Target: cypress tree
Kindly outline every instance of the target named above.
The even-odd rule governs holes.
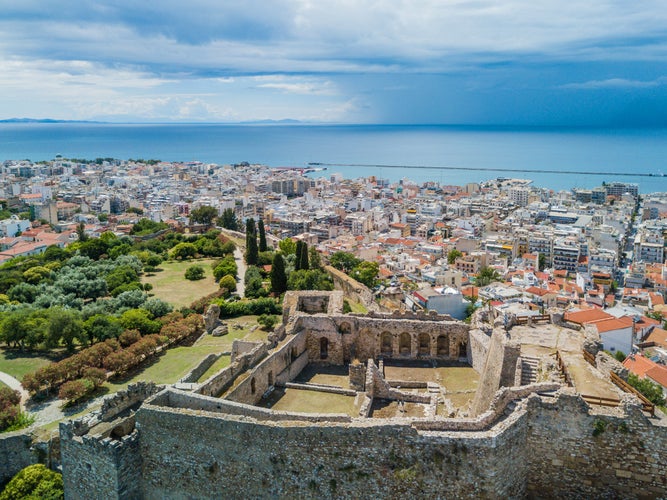
[[[302,248],[304,243],[300,240],[299,239],[296,243],[296,249],[295,253],[296,257],[294,265],[295,267],[295,271],[298,271],[302,269],[302,257],[301,259],[302,252]]]
[[[246,251],[245,256],[246,264],[251,265],[256,265],[258,261],[258,251],[256,230],[255,226],[255,222],[253,218],[249,218],[246,222]]]
[[[272,262],[271,279],[271,289],[274,294],[278,296],[285,292],[287,289],[287,277],[285,271],[285,263],[283,257],[278,253],[276,253]]]
[[[265,230],[263,219],[260,218],[258,222],[259,242],[259,252],[263,252],[267,251],[267,246]]]
[[[302,241],[301,252],[299,256],[300,264],[300,269],[305,270],[309,270],[309,262],[308,247],[307,243],[303,242]]]

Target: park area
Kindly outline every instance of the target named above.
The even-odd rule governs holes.
[[[175,260],[162,262],[156,272],[144,275],[141,283],[152,285],[151,295],[169,303],[176,308],[187,307],[193,302],[201,297],[208,295],[218,290],[218,285],[215,281],[211,264],[215,259],[192,259],[179,261]],[[204,270],[205,276],[202,280],[190,281],[185,278],[186,269],[194,265],[200,265]]]

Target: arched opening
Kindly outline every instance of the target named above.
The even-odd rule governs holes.
[[[345,322],[343,322],[339,327],[339,333],[344,334],[350,334],[351,332],[351,326],[349,323]]]
[[[388,332],[383,332],[381,335],[381,348],[380,350],[382,355],[387,356],[393,356],[393,345],[392,347],[393,340],[393,336]]]
[[[400,334],[399,349],[401,355],[411,355],[411,336],[406,331]]]
[[[273,375],[272,371],[269,371],[267,379],[268,385],[270,387],[274,385]]]
[[[467,357],[467,343],[465,342],[463,342],[459,344],[459,357],[464,358],[462,357]]]
[[[320,359],[327,359],[328,357],[328,339],[324,337],[320,339]]]
[[[438,356],[448,356],[449,354],[449,347],[447,337],[443,335],[442,335],[437,338],[437,352]]]
[[[251,386],[251,394],[253,394],[253,396],[256,392],[256,381],[254,377],[251,380],[250,384]]]
[[[297,353],[297,347],[295,346],[296,347],[292,347],[290,353],[290,362],[292,362],[296,360],[298,356]]]
[[[418,339],[419,347],[418,349],[419,355],[430,355],[430,336],[426,333],[420,333]]]

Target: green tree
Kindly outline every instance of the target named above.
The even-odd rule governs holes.
[[[170,252],[172,258],[181,260],[195,257],[197,253],[197,249],[195,245],[191,243],[180,243],[175,245]]]
[[[259,252],[263,252],[267,251],[267,244],[264,224],[263,219],[260,218],[258,222],[259,247],[258,245]]]
[[[123,313],[120,318],[121,325],[126,329],[136,329],[143,335],[153,334],[159,332],[161,327],[161,322],[152,320],[152,314],[148,311],[144,309],[132,309]]]
[[[249,266],[253,266],[257,264],[258,260],[258,256],[259,252],[257,242],[257,238],[254,218],[247,219],[246,228],[246,244],[245,261]]]
[[[333,290],[333,283],[329,275],[325,272],[318,270],[299,270],[290,273],[288,279],[288,290]]]
[[[309,263],[309,259],[308,246],[306,242],[302,242],[300,253],[296,254],[299,261],[299,268],[302,270],[307,270],[310,268]]]
[[[314,246],[309,248],[309,265],[311,269],[320,269],[321,267],[321,259],[319,251],[318,251]]]
[[[190,219],[195,223],[202,224],[206,226],[210,226],[218,215],[217,209],[213,207],[209,206],[203,206],[194,210],[190,214]]]
[[[351,277],[370,288],[373,288],[377,283],[377,277],[379,273],[379,266],[377,262],[363,261],[354,268],[350,273]]]
[[[463,255],[462,252],[454,248],[454,249],[450,250],[447,255],[447,260],[450,265],[454,264],[457,258],[461,257]]]
[[[217,221],[220,226],[226,229],[235,231],[239,231],[239,226],[233,209],[231,208],[224,209],[221,217]]]
[[[215,263],[215,267],[213,269],[214,278],[219,281],[223,276],[230,275],[233,277],[236,277],[238,272],[238,268],[234,258],[231,254],[221,260]]]
[[[486,266],[482,267],[476,277],[476,286],[480,287],[488,285],[493,282],[497,282],[502,280],[502,278],[496,270],[490,267]]]
[[[285,263],[282,254],[276,253],[272,262],[271,277],[271,291],[277,296],[282,295],[287,289],[287,277],[285,271]]]
[[[255,266],[249,266],[244,276],[245,287],[244,296],[251,298],[264,297],[269,294],[263,285],[263,280],[260,270]]]
[[[123,332],[123,328],[118,319],[113,316],[102,314],[95,314],[84,321],[83,328],[86,335],[89,339],[94,339],[100,342],[110,338],[116,338]]]
[[[61,307],[53,307],[48,310],[48,323],[47,346],[51,348],[56,347],[61,340],[64,344],[69,352],[74,352],[75,341],[82,343],[87,343],[87,337],[85,334],[84,325],[79,312]]]
[[[203,267],[199,265],[194,265],[187,268],[185,272],[185,278],[189,280],[194,281],[204,279],[205,275],[205,272]]]
[[[55,500],[64,498],[64,489],[62,475],[48,469],[42,464],[34,464],[23,469],[12,478],[0,495],[0,500],[36,499]]]
[[[296,244],[296,248],[295,252],[296,258],[294,263],[294,267],[295,271],[298,271],[303,269],[302,264],[302,255],[304,242],[300,240],[297,240]]]
[[[541,253],[539,253],[538,256],[538,270],[543,272],[546,267],[546,258],[545,254]]]
[[[279,248],[281,253],[285,256],[292,255],[290,254],[295,254],[296,250],[296,242],[290,238],[285,238],[279,242]]]
[[[661,386],[653,382],[647,378],[641,378],[630,372],[627,382],[641,393],[654,404],[658,406],[665,406],[665,399]]]
[[[77,226],[76,231],[78,239],[78,241],[83,242],[87,241],[89,237],[88,236],[85,231],[85,224],[81,221]]]
[[[363,261],[352,254],[347,252],[341,251],[333,253],[329,260],[331,266],[344,272],[348,273]]]
[[[25,281],[31,284],[37,284],[43,281],[45,281],[51,278],[52,271],[46,267],[40,266],[35,266],[30,268],[23,272],[23,277]]]

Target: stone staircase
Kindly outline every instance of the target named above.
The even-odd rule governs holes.
[[[539,358],[532,357],[526,356],[522,356],[521,385],[528,385],[536,382],[539,368],[540,362]]]

